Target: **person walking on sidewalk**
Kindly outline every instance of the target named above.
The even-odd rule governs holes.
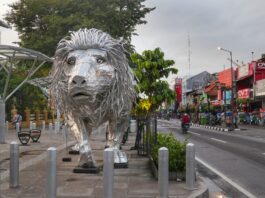
[[[21,131],[22,117],[18,112],[16,112],[12,120],[12,122],[14,126],[15,130],[16,128],[16,124],[19,123],[19,130]]]
[[[238,128],[238,115],[237,111],[234,111],[233,118],[233,122],[234,128]]]

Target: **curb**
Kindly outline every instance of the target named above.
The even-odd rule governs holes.
[[[187,197],[189,198],[209,198],[209,191],[207,186],[202,183],[200,184],[202,184],[201,189],[196,192],[195,192],[191,195]]]
[[[220,131],[227,132],[232,130],[227,129],[229,128],[215,127],[207,125],[205,125],[193,124],[192,122],[191,126],[199,128],[204,128],[212,130]],[[242,129],[233,129],[236,131],[240,131]]]

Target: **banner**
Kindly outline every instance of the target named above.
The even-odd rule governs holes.
[[[238,69],[238,74],[237,79],[240,79],[241,78],[249,75],[249,65],[247,64],[248,65],[239,66]]]
[[[241,99],[245,98],[249,98],[250,96],[250,89],[249,88],[245,88],[247,89],[238,90],[238,98],[243,98]]]
[[[265,79],[257,81],[256,80],[255,91],[255,96],[264,96],[265,94]]]
[[[258,60],[256,63],[256,69],[259,70],[265,70],[265,60]]]

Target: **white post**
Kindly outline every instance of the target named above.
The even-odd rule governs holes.
[[[168,198],[168,188],[169,180],[168,182],[169,174],[169,162],[168,149],[165,147],[163,147],[159,149],[159,153],[158,178],[159,197],[160,198]]]
[[[61,115],[59,110],[57,108],[57,120],[59,127],[60,125],[60,119]],[[60,127],[59,128],[60,130]]]
[[[10,122],[6,121],[6,133],[8,133],[9,129],[9,123]]]
[[[4,144],[5,142],[5,135],[6,131],[5,120],[6,113],[5,115],[5,101],[1,99],[0,100],[0,144]]]
[[[12,188],[15,188],[19,186],[19,145],[14,141],[13,140],[10,144],[10,176],[9,186]]]
[[[186,182],[187,188],[191,189],[191,190],[195,188],[195,148],[194,144],[190,143],[189,142],[186,146]]]
[[[136,133],[137,131],[137,120],[130,120],[130,132],[132,133]]]
[[[59,133],[60,129],[59,122],[57,121],[55,121],[55,133]]]
[[[47,197],[50,198],[56,198],[57,182],[57,178],[56,171],[57,173],[56,156],[56,148],[52,147],[51,147],[47,149],[48,165],[48,170],[47,187]]]
[[[36,123],[34,121],[32,124],[32,129],[36,129]]]
[[[45,121],[42,121],[42,132],[45,132],[46,128],[45,127]]]
[[[34,129],[33,128],[33,123],[34,122],[30,121],[30,130]]]
[[[104,198],[113,198],[113,194],[114,176],[114,153],[113,149],[109,148],[108,148],[104,150],[104,157],[103,174],[103,182]]]
[[[52,133],[53,127],[52,123],[49,123],[49,133]]]

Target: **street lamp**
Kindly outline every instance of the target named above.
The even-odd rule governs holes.
[[[224,109],[224,113],[225,127],[226,125],[226,87],[225,83],[216,82],[216,86],[219,87],[217,88],[221,90],[221,95],[223,96],[224,106],[223,111]]]
[[[221,47],[217,47],[218,50],[221,50],[229,53],[230,55],[231,71],[231,100],[230,104],[231,102],[232,114],[232,127],[233,125],[233,118],[234,102],[234,81],[233,66],[232,51],[231,51],[227,49],[225,49]]]

